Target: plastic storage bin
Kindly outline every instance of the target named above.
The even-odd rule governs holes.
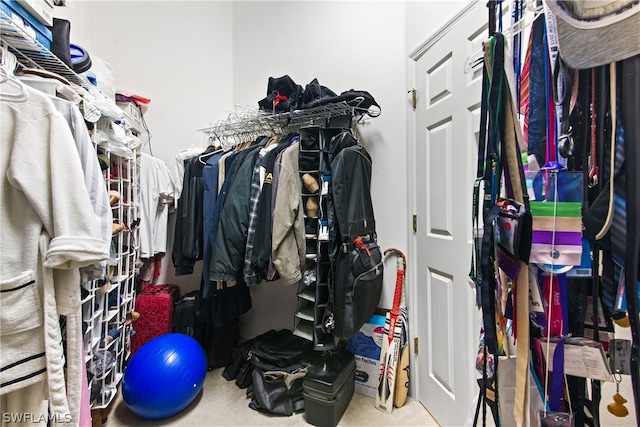
[[[310,367],[303,382],[306,423],[321,427],[335,427],[340,420],[353,396],[355,376],[355,360],[353,354],[338,350],[325,353],[319,360]]]

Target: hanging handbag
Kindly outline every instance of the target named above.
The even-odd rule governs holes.
[[[555,273],[566,272],[574,266],[581,264],[582,252],[582,176],[581,172],[557,171],[549,171],[541,170],[532,181],[537,200],[530,202],[532,218],[532,240],[530,261],[549,268],[553,267]]]
[[[527,246],[523,245],[523,232],[527,233],[530,228],[530,216],[527,211],[525,204],[519,202],[513,199],[501,199],[497,200],[496,205],[497,213],[494,223],[494,242],[496,246],[498,264],[503,271],[512,279],[516,279],[520,265],[520,260],[528,256],[529,251]]]
[[[334,280],[329,281],[333,287],[330,291],[330,300],[327,308],[332,314],[331,328],[326,329],[339,339],[346,339],[357,333],[374,312],[378,306],[383,284],[383,270],[382,253],[377,243],[365,237],[359,236],[350,244],[343,244],[336,260]]]

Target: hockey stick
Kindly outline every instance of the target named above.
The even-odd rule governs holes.
[[[380,410],[388,413],[392,413],[394,398],[396,377],[395,372],[397,367],[400,348],[400,342],[402,334],[402,318],[398,317],[400,310],[400,303],[402,292],[402,287],[404,280],[404,272],[406,265],[406,258],[402,252],[394,248],[390,248],[385,251],[385,255],[392,252],[398,257],[397,262],[397,273],[393,305],[391,311],[386,314],[385,327],[380,358],[380,362],[378,380],[378,384],[375,401],[375,407]]]

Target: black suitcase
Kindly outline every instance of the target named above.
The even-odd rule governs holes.
[[[325,353],[319,360],[312,364],[303,380],[305,415],[307,423],[321,427],[336,427],[352,398],[354,392],[355,374],[355,360],[352,353],[337,350]]]
[[[206,323],[199,320],[197,316],[197,312],[200,301],[199,291],[195,290],[184,295],[180,300],[175,303],[173,323],[173,332],[185,334],[195,338],[204,348],[206,333]]]

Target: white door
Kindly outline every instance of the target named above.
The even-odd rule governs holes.
[[[415,130],[412,147],[413,171],[413,211],[417,216],[417,229],[414,233],[413,252],[415,290],[413,304],[417,326],[418,350],[413,369],[417,383],[417,398],[442,426],[460,426],[464,424],[477,392],[475,361],[480,323],[472,283],[468,277],[471,255],[471,195],[475,176],[481,92],[481,67],[465,73],[465,63],[469,55],[478,50],[487,36],[487,9],[484,2],[475,2],[464,9],[411,55],[413,70],[414,86],[417,90],[417,104],[409,120]]]

